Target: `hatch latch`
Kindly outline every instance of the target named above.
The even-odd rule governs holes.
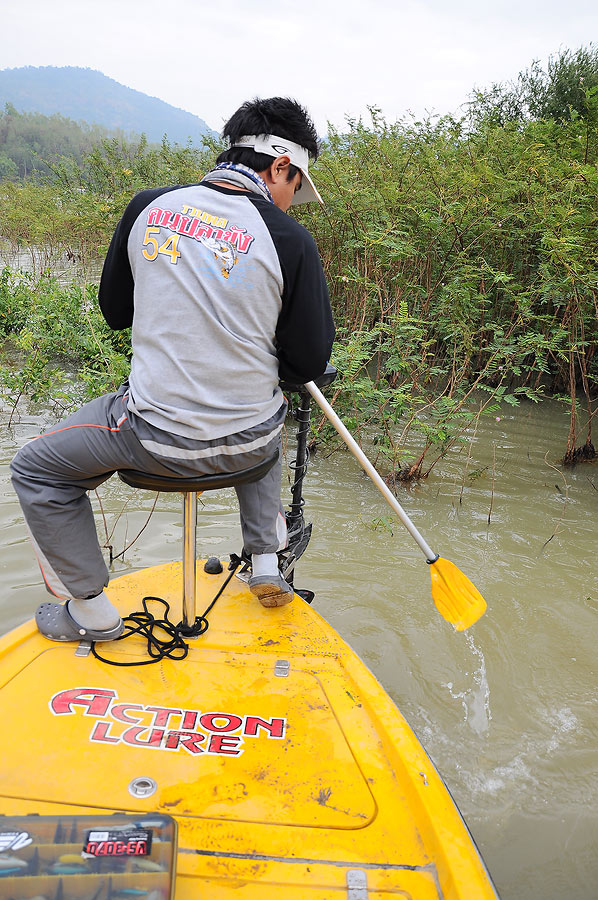
[[[347,900],[368,900],[367,876],[365,870],[355,869],[347,870],[346,876],[347,886]]]

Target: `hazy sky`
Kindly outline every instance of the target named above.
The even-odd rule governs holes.
[[[284,5],[274,0],[211,2],[181,0],[1,0],[0,69],[28,65],[83,66],[98,70],[122,83],[199,115],[216,131],[245,98],[278,94],[297,97],[311,111],[320,132],[325,133],[327,120],[341,126],[346,115],[359,116],[371,105],[378,106],[391,121],[411,111],[456,112],[473,87],[513,78],[535,58],[543,60],[561,48],[575,48],[598,40],[598,0],[518,0],[496,0],[492,4],[471,0],[306,0]]]

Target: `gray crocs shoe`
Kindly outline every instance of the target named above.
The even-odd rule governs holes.
[[[294,593],[293,588],[279,575],[270,575],[254,576],[252,575],[249,580],[249,587],[251,592],[259,598],[261,604],[265,607],[279,607],[288,603],[293,599]]]
[[[54,641],[111,641],[121,636],[124,630],[124,623],[121,619],[117,625],[107,630],[101,630],[87,629],[80,625],[73,619],[68,610],[68,600],[65,605],[47,602],[40,605],[35,613],[37,628],[43,636]]]

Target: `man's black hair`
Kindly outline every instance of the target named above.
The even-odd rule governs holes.
[[[316,130],[313,122],[306,110],[295,99],[275,97],[267,99],[256,98],[251,101],[246,101],[231,117],[224,126],[222,134],[232,145],[240,138],[247,135],[261,135],[272,134],[293,141],[306,149],[313,160],[317,159],[319,152],[319,144]],[[269,168],[273,161],[274,157],[261,153],[256,153],[252,148],[232,147],[219,154],[217,163],[226,162],[240,163],[260,173]],[[292,180],[300,169],[290,164],[287,180]]]

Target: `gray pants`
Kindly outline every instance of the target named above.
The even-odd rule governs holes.
[[[87,492],[95,489],[119,469],[135,469],[158,475],[188,477],[219,472],[234,472],[261,462],[280,446],[280,434],[286,410],[286,404],[270,420],[238,434],[211,441],[196,441],[167,433],[151,426],[127,409],[128,386],[124,384],[118,392],[93,400],[63,422],[26,444],[16,455],[11,464],[12,481],[18,496],[48,592],[62,599],[85,599],[98,595],[109,582],[108,570],[99,545],[93,513]],[[286,525],[280,499],[281,459],[280,449],[278,461],[261,480],[236,487],[245,550],[249,553],[272,553],[286,546]]]

